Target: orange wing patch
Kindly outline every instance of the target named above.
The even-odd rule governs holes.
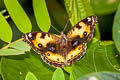
[[[72,63],[76,62],[78,60],[85,54],[86,48],[86,43],[82,43],[80,44],[77,46],[76,47],[76,48],[67,53],[69,54],[66,56],[66,65],[72,65]]]
[[[52,43],[56,41],[57,39],[53,36],[49,34],[37,33],[36,36],[37,37],[33,40],[32,41],[35,47],[39,48],[38,44],[42,44],[43,47],[47,47],[48,42],[49,43]],[[43,36],[44,34],[44,38]]]
[[[78,25],[74,25],[76,26],[72,28],[68,33],[67,37],[69,38],[73,38],[79,36],[81,37],[79,38],[83,38],[84,36],[88,36],[90,33],[90,25],[85,24],[84,22],[80,22]]]
[[[59,55],[59,53],[53,53],[49,51],[47,51],[46,53],[45,51],[46,58],[51,61],[61,63],[59,62],[64,62],[64,59],[62,55]]]
[[[66,58],[66,60],[68,60],[72,59],[81,54],[81,53],[83,49],[83,45],[81,44],[79,45],[74,49],[69,52]]]

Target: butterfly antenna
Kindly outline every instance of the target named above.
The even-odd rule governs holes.
[[[54,29],[59,33],[61,33],[59,30],[52,25],[50,26]]]
[[[68,19],[62,32],[64,33],[64,32],[68,25],[69,21],[69,19]]]

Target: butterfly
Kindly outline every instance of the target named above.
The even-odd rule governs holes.
[[[70,66],[71,65],[78,60],[85,54],[86,50],[87,44],[91,39],[93,36],[95,25],[96,25],[98,20],[97,21],[97,16],[90,16],[80,21],[74,26],[73,26],[71,30],[68,31],[67,35],[65,35],[62,31],[60,35],[61,36],[54,35],[56,34],[52,34],[45,32],[33,32],[27,33],[23,35],[24,41],[28,43],[32,48],[35,51],[39,54],[40,54],[43,61],[50,65],[54,67],[58,67],[63,68],[66,66]]]

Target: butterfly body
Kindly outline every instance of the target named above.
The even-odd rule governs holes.
[[[39,54],[41,55],[41,57],[46,63],[55,67],[59,67],[64,68],[66,66],[72,65],[72,63],[76,62],[78,60],[84,55],[86,50],[87,44],[89,42],[93,35],[95,25],[97,22],[97,17],[95,16],[90,16],[86,18],[77,23],[68,33],[66,36],[62,31],[61,34],[59,37],[57,35],[43,32],[31,32],[23,35],[24,41],[28,43],[32,48],[34,50]]]

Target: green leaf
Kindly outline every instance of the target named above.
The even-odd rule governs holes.
[[[73,26],[79,21],[89,16],[94,15],[94,14],[91,7],[89,2],[87,1],[89,0],[64,0],[65,2],[66,9],[68,14],[69,15],[72,26]],[[99,39],[100,39],[100,34],[98,26],[96,26],[95,33],[95,37]]]
[[[30,21],[28,17],[23,9],[19,3],[18,0],[4,0],[5,5],[12,19],[15,23],[20,31],[24,33],[30,32],[32,28],[31,22]]]
[[[23,41],[17,41],[13,43],[9,46],[12,48],[13,48],[23,51],[30,51],[31,47],[26,43]]]
[[[25,54],[26,51],[30,51],[31,47],[26,43],[22,41],[16,41],[8,45],[10,47],[6,49],[1,49],[0,52],[0,56],[4,56],[17,55]]]
[[[15,55],[19,55],[24,54],[24,51],[22,51],[15,49],[4,49],[0,50],[0,56],[6,56]]]
[[[94,73],[86,75],[83,77],[76,80],[120,80],[120,73],[110,72],[96,72],[98,73]]]
[[[1,13],[0,16],[0,39],[6,42],[11,42],[12,38],[12,31],[9,25]]]
[[[98,23],[95,28],[95,38],[99,39],[100,41],[101,39],[101,37],[98,25]]]
[[[68,72],[69,74],[71,71],[72,66],[66,66],[68,67],[64,67],[64,70]]]
[[[86,54],[82,59],[78,61],[74,64],[73,63],[72,70],[72,75],[74,78],[76,80],[89,73],[104,71],[113,71],[115,72],[120,71],[119,68],[120,70],[120,66],[119,59],[120,61],[119,55],[118,55],[116,50],[114,44],[108,43],[108,45],[107,45],[103,43],[100,45],[100,43],[98,41],[96,42],[93,41],[88,47],[89,47],[87,50]]]
[[[75,80],[73,76],[72,71],[70,73],[70,80]]]
[[[64,0],[65,2],[66,9],[68,14],[70,18],[70,20],[72,24],[73,27],[78,21],[79,21],[87,17],[88,16],[94,15],[91,7],[88,1],[89,0]]]
[[[89,0],[91,1],[91,5],[94,11],[97,15],[105,15],[113,13],[117,8],[120,2],[120,0]]]
[[[106,45],[111,45],[115,42],[111,41],[101,41],[100,44],[101,45],[108,46]]]
[[[25,80],[25,78],[28,72],[32,72],[37,78],[39,80],[50,80],[52,79],[53,71],[54,73],[54,68],[50,67],[49,65],[45,63],[41,60],[40,55],[32,51],[32,52],[27,53],[22,55],[16,56],[12,56],[2,57],[1,64],[1,73],[4,80]]]
[[[120,4],[115,15],[113,27],[113,34],[112,32],[113,36],[113,39],[115,43],[116,47],[120,54]]]
[[[57,68],[54,73],[52,79],[53,80],[65,80],[64,74],[61,68]]]
[[[33,0],[33,7],[36,20],[39,27],[42,31],[47,32],[49,31],[51,23],[49,15],[47,9],[46,5],[45,0]]]
[[[25,79],[26,80],[38,80],[33,73],[29,72],[28,73]]]

